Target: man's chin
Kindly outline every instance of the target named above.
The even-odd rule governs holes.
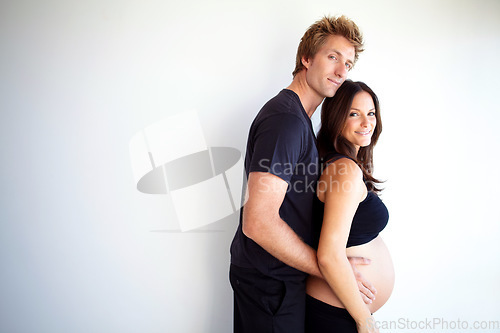
[[[326,94],[325,98],[328,97],[333,97],[335,94],[337,90],[336,88],[335,90],[331,91],[329,91],[327,95]]]

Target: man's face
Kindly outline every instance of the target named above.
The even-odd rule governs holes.
[[[302,59],[303,63],[306,68],[306,80],[309,87],[322,99],[326,97],[333,97],[337,90],[347,77],[347,73],[352,67],[354,63],[355,48],[345,37],[337,35],[332,35],[327,38],[323,46],[321,47],[313,58],[306,59]]]

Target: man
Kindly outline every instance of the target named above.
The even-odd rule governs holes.
[[[318,156],[312,124],[310,118],[325,97],[332,97],[346,78],[363,47],[362,35],[355,23],[342,16],[337,18],[325,17],[312,25],[303,36],[298,48],[292,83],[264,106],[254,120],[249,133],[245,163],[248,180],[247,189],[248,200],[242,210],[239,225],[231,246],[231,258],[230,279],[234,294],[234,332],[264,333],[269,332],[302,333],[304,329],[305,299],[305,279],[308,274],[322,276],[317,264],[316,251],[310,247],[312,232],[312,207],[316,183],[319,175]],[[359,285],[366,302],[373,297],[371,284],[359,277]],[[351,258],[351,264],[367,263],[361,258]]]

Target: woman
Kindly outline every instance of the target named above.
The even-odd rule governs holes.
[[[319,265],[325,280],[310,276],[307,283],[307,295],[306,332],[376,332],[375,323],[371,315],[387,301],[392,291],[394,283],[394,270],[388,250],[378,233],[386,226],[388,219],[387,209],[377,194],[380,190],[375,186],[381,182],[372,176],[372,152],[382,130],[378,98],[365,83],[346,80],[332,98],[327,98],[322,105],[322,125],[317,137],[319,154],[324,162],[323,171],[317,186],[317,214],[314,223],[318,235],[317,252]],[[361,296],[348,257],[363,257],[371,259],[371,265],[358,266],[358,271],[374,285],[377,291],[375,300],[370,304],[366,305]]]

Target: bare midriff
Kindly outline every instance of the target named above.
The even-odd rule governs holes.
[[[367,265],[357,265],[356,268],[370,283],[372,283],[377,291],[373,303],[366,305],[372,314],[386,303],[392,292],[394,284],[394,269],[391,257],[387,247],[380,236],[367,243],[357,246],[350,247],[346,249],[347,257],[363,257],[371,259],[371,263]],[[316,277],[310,276],[307,282],[307,294],[321,301],[336,307],[344,308],[344,306],[327,283],[325,280]]]

